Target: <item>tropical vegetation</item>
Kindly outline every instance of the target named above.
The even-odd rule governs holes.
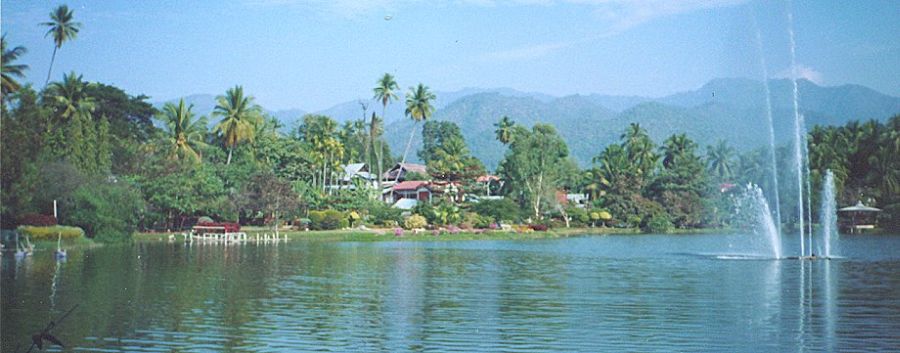
[[[493,174],[473,155],[458,124],[434,119],[436,95],[421,82],[405,92],[405,115],[414,122],[404,153],[394,155],[385,141],[384,117],[390,104],[400,98],[398,81],[388,73],[379,78],[372,92],[383,108],[380,117],[363,105],[362,118],[341,123],[328,115],[304,115],[289,129],[267,114],[239,84],[224,90],[210,116],[199,116],[184,99],[155,108],[144,95],[130,93],[70,71],[39,89],[22,82],[29,67],[17,63],[27,50],[11,44],[2,36],[2,138],[0,145],[0,218],[4,229],[26,226],[59,208],[51,225],[79,226],[88,237],[107,242],[126,241],[135,230],[184,230],[201,217],[253,225],[292,225],[317,229],[334,229],[361,225],[391,228],[456,227],[497,228],[510,223],[526,224],[527,231],[566,226],[636,227],[649,232],[738,225],[729,216],[743,184],[751,183],[773,190],[771,154],[775,153],[780,180],[788,180],[792,161],[789,145],[741,152],[723,140],[704,147],[681,132],[655,142],[642,124],[634,123],[618,133],[617,143],[591,146],[595,156],[588,165],[578,165],[565,139],[552,124],[517,124],[515,116],[496,116],[493,133],[503,147],[503,158]],[[808,138],[812,199],[817,204],[819,187],[827,169],[835,174],[839,206],[861,202],[884,209],[880,224],[897,230],[900,207],[900,115],[883,122],[870,121],[812,128]],[[428,174],[408,173],[405,179],[444,183],[458,188],[467,198],[441,198],[404,212],[384,202],[383,176],[385,167],[406,161],[417,131],[421,131],[422,146],[416,155],[425,165]],[[62,6],[52,13],[48,34],[54,36],[54,52],[77,34],[80,27],[69,8]],[[364,162],[372,179],[348,179],[344,167]],[[786,193],[779,201],[782,210],[789,210],[799,196]],[[783,212],[786,225],[798,222],[792,212]]]

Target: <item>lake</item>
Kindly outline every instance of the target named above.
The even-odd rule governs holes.
[[[840,238],[839,259],[810,261],[765,259],[746,255],[756,235],[612,235],[527,241],[345,242],[293,241],[279,244],[211,245],[153,242],[70,251],[68,261],[56,262],[49,251],[38,252],[31,258],[18,262],[8,253],[2,260],[2,351],[27,350],[30,336],[77,304],[78,308],[53,331],[72,351],[123,352],[355,351],[368,352],[460,352],[515,351],[519,352],[676,351],[707,352],[900,351],[900,236],[854,235]],[[797,254],[795,241],[784,241],[785,254]]]

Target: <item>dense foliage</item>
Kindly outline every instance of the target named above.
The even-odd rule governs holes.
[[[578,151],[589,151],[595,156],[584,170],[572,158],[568,143],[554,125],[539,123],[543,117],[525,114],[496,117],[498,121],[465,121],[496,137],[478,143],[493,143],[492,152],[500,161],[496,173],[501,179],[495,184],[476,184],[475,179],[487,173],[481,160],[474,157],[459,124],[432,120],[436,95],[423,83],[409,89],[402,102],[413,129],[406,147],[411,146],[418,122],[422,122],[422,147],[417,154],[425,163],[429,174],[407,174],[407,180],[450,181],[469,194],[501,194],[503,198],[466,203],[445,200],[419,204],[411,217],[381,201],[383,179],[363,179],[345,175],[344,165],[366,163],[369,175],[379,176],[396,161],[405,161],[409,151],[393,156],[385,140],[384,116],[390,103],[401,99],[395,78],[387,73],[376,82],[373,93],[382,104],[380,117],[363,104],[361,118],[340,124],[331,116],[307,115],[289,129],[267,114],[240,85],[229,88],[218,98],[212,116],[200,116],[183,100],[155,109],[142,94],[133,95],[111,85],[89,81],[75,72],[66,73],[39,90],[22,82],[29,67],[15,62],[28,52],[22,47],[11,45],[2,39],[3,68],[0,155],[0,215],[5,229],[23,225],[70,225],[82,227],[88,236],[106,242],[125,241],[136,230],[176,230],[188,227],[203,216],[219,221],[272,225],[291,222],[316,229],[336,229],[364,223],[380,226],[442,226],[489,227],[498,223],[519,222],[547,225],[639,227],[652,233],[684,228],[729,226],[735,186],[753,182],[771,193],[774,187],[770,164],[776,161],[781,181],[790,178],[792,158],[789,146],[740,152],[723,139],[705,147],[682,133],[655,140],[664,125],[631,123],[623,129],[601,129],[618,141],[599,146],[596,139],[567,135]],[[880,224],[898,229],[900,217],[900,115],[886,121],[852,122],[844,126],[815,126],[808,136],[812,202],[818,204],[818,192],[826,169],[835,172],[839,206],[861,202],[884,209]],[[80,27],[69,8],[59,8],[47,25],[53,32],[54,54],[64,42],[74,39]],[[796,212],[789,212],[799,196],[783,181],[780,203],[786,225],[796,222]],[[54,201],[60,206],[57,221],[52,219]]]

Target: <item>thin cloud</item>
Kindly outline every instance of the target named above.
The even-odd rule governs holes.
[[[823,84],[824,81],[822,73],[808,66],[800,64],[797,64],[793,70],[789,67],[781,71],[777,75],[777,77],[782,78],[788,78],[805,79],[819,85]]]
[[[487,53],[480,58],[484,60],[526,60],[538,58],[578,44],[616,35],[642,24],[650,22],[656,19],[702,10],[740,5],[748,0],[556,0],[518,0],[500,1],[483,0],[478,3],[486,2],[491,6],[506,4],[511,5],[551,6],[558,4],[571,4],[589,7],[593,15],[599,18],[604,25],[593,35],[568,41],[545,42],[526,46]]]
[[[310,10],[326,16],[336,16],[344,18],[356,18],[375,13],[398,8],[416,2],[415,0],[367,0],[363,1],[351,0],[244,0],[244,4],[248,6],[270,6],[295,8],[305,10]]]
[[[492,52],[486,54],[481,58],[488,60],[499,60],[503,61],[516,60],[522,60],[533,59],[541,57],[561,49],[566,48],[572,45],[572,43],[560,42],[554,43],[544,43],[511,49]]]

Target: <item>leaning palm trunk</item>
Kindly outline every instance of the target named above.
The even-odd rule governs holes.
[[[418,121],[417,119],[414,123],[413,129],[411,131],[410,137],[403,155],[400,166],[397,172],[394,182],[397,183],[402,172],[403,168],[402,164],[405,164],[407,155],[411,146],[412,140],[416,131]],[[392,190],[392,197],[393,195],[393,188]]]
[[[233,143],[231,146],[230,144],[228,156],[227,158],[226,165],[230,165],[230,161],[232,160],[232,155],[234,147]]]
[[[406,162],[406,158],[411,147],[411,144],[414,137],[414,135],[416,131],[418,121],[416,120],[410,134],[407,145],[405,149],[401,163],[405,163]],[[398,176],[399,178],[399,174],[398,172]]]
[[[51,76],[52,70],[53,65],[55,60],[55,56],[59,47],[55,46],[54,45],[54,49],[51,58],[50,66],[48,70],[48,74],[45,83],[44,87],[46,87],[48,84]]]
[[[375,126],[374,115],[373,118],[372,125],[370,131],[373,140],[373,149],[376,138],[378,142],[378,146],[375,152],[377,160],[377,186],[379,194],[379,199],[381,199],[381,194],[383,191],[382,179],[383,169],[383,141],[379,138],[377,138]],[[383,127],[385,125],[386,117],[386,109],[387,103],[383,104],[382,125]]]

